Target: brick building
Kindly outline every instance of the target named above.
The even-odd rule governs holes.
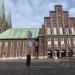
[[[31,54],[32,56],[36,56],[40,57],[38,56],[54,57],[63,57],[74,56],[75,54],[75,19],[74,17],[70,17],[68,11],[64,11],[62,6],[60,5],[55,5],[55,9],[54,11],[50,11],[49,16],[50,17],[44,17],[44,23],[41,28],[11,28],[0,34],[0,56],[1,58],[6,57],[6,58],[13,57],[24,57],[28,54]],[[11,27],[11,22],[9,22],[9,26]],[[10,17],[9,15],[9,19],[10,21]]]
[[[55,9],[54,11],[50,11],[49,14],[51,16],[47,17],[44,17],[44,26],[43,24],[41,29],[40,27],[40,29],[39,33],[40,31],[39,38],[39,55],[50,56],[48,57],[53,57],[57,56],[58,57],[62,57],[73,56],[75,52],[75,17],[69,17],[69,15],[68,11],[64,11],[62,6],[60,5],[55,5]]]
[[[24,57],[28,54],[31,54],[32,56],[36,56],[38,52],[37,50],[38,48],[38,44],[37,46],[38,42],[38,38],[37,38],[39,34],[39,28],[13,28],[9,29],[6,31],[0,34],[0,56],[1,58],[6,57],[7,58],[12,57],[10,58],[15,57]],[[32,36],[31,37],[31,38],[28,37]]]

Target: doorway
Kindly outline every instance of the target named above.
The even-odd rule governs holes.
[[[53,54],[52,50],[48,50],[47,55],[48,53],[48,58],[52,58]]]
[[[66,50],[62,50],[61,53],[61,57],[66,57]]]
[[[54,57],[59,57],[60,55],[59,50],[55,50],[54,53]]]

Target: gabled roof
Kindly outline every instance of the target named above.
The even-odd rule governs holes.
[[[39,34],[39,28],[12,28],[10,29],[9,29],[6,31],[0,34],[0,39],[12,39],[23,38],[27,38],[28,32],[29,31],[31,31],[32,35],[32,38],[37,38],[37,37]]]

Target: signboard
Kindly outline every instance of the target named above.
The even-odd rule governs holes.
[[[28,48],[32,48],[32,41],[30,40],[28,40],[27,44]]]

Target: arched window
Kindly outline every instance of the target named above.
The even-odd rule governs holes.
[[[57,34],[57,30],[55,26],[53,29],[53,34],[56,35]]]
[[[48,26],[47,31],[47,35],[50,35],[51,34],[50,29]]]
[[[63,33],[63,28],[61,26],[59,29],[59,34],[62,35]]]
[[[74,34],[74,27],[71,27],[71,33]]]

